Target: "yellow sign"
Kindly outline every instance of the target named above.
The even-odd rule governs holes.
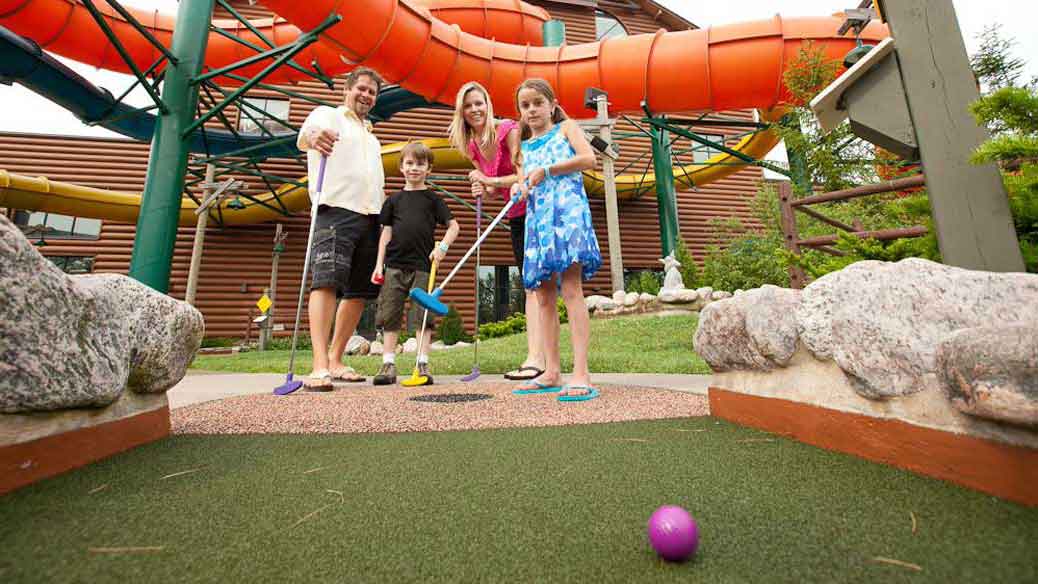
[[[259,309],[265,313],[269,310],[273,303],[269,297],[265,294],[259,298],[256,304]]]

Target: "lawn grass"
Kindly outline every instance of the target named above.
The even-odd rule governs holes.
[[[657,317],[635,317],[591,321],[591,342],[589,354],[589,367],[593,373],[643,373],[710,374],[709,366],[693,351],[692,340],[698,321],[696,315]],[[190,367],[201,370],[248,373],[283,373],[287,371],[290,351],[242,352],[236,355],[199,355]],[[526,338],[524,334],[487,340],[480,344],[479,365],[482,373],[501,374],[516,368],[526,356]],[[431,354],[433,374],[462,375],[471,372],[474,357],[472,346],[435,352]],[[347,357],[347,363],[366,376],[375,375],[381,362],[381,356]],[[572,351],[568,326],[563,324],[560,346],[564,372],[572,369]],[[297,374],[310,373],[312,360],[310,350],[298,350],[293,371]],[[414,366],[415,354],[404,354],[397,357],[398,371],[410,371]]]
[[[946,483],[708,418],[611,424],[441,433],[325,435],[175,436],[0,497],[0,582],[24,582],[679,582],[1038,582],[1038,509],[1029,509]],[[698,519],[702,543],[694,562],[675,565],[660,562],[647,546],[645,527],[648,516],[661,504],[681,504]],[[143,548],[117,554],[96,549]],[[919,568],[882,562],[878,557],[909,563]]]

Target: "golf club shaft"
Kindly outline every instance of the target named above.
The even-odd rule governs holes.
[[[484,232],[480,236],[474,244],[455,266],[438,288],[442,290],[450,281],[473,253],[480,245],[502,219],[515,202],[515,199],[510,199]]]
[[[296,350],[299,326],[311,254],[318,211],[322,193],[327,157],[323,154],[320,161],[315,197],[312,205],[308,239],[297,304],[297,308],[293,332],[288,370],[291,375],[293,371],[295,354]]]
[[[475,291],[476,292],[475,311],[474,360],[476,368],[478,365],[479,326],[480,310],[480,249],[477,247],[476,258]],[[477,238],[481,231],[482,203],[482,196],[478,194],[476,204],[476,218]]]
[[[422,345],[429,312],[426,308],[423,312],[423,319],[418,338],[416,350],[416,371],[417,369],[417,359],[421,354]],[[434,261],[432,264],[427,289],[431,293],[434,285],[436,272],[438,263]]]

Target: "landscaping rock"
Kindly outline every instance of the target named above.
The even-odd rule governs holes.
[[[0,215],[0,380],[0,413],[22,413],[84,407],[100,407],[114,403],[126,388],[138,393],[162,393],[181,380],[199,348],[204,330],[202,314],[189,305],[167,296],[123,275],[111,274],[68,276],[46,259],[6,217]]]
[[[710,297],[710,301],[716,301],[721,300],[732,297],[732,293],[725,291],[713,291]]]
[[[379,341],[371,341],[369,348],[369,355],[380,355],[384,352],[383,344]]]
[[[609,299],[605,296],[597,295],[593,295],[585,298],[585,303],[589,311],[594,311],[598,309],[602,301]]]
[[[622,290],[618,290],[613,292],[612,299],[616,306],[622,306],[626,299],[626,292]]]
[[[833,359],[847,375],[856,391],[866,397],[877,399],[914,394],[933,382],[936,371],[935,355],[938,345],[951,334],[963,328],[1002,327],[1016,323],[1027,314],[1034,319],[1038,302],[1038,275],[972,271],[914,258],[895,263],[870,261],[860,262],[816,280],[803,291],[801,306],[797,314],[799,336],[818,359]]]
[[[372,344],[363,337],[358,335],[354,335],[348,340],[345,351],[349,355],[356,355],[361,356],[369,354],[371,345]]]
[[[442,340],[437,340],[430,343],[430,347],[429,347],[431,351],[436,351],[443,350],[448,348]]]
[[[634,292],[630,292],[625,295],[623,304],[627,307],[633,307],[637,305],[639,301],[639,293]]]
[[[417,351],[417,338],[412,337],[406,341],[400,349],[400,353],[413,353]]]
[[[725,371],[737,369],[756,369],[767,370],[787,365],[795,352],[797,345],[796,309],[799,304],[800,291],[770,286],[745,292],[738,298],[722,299],[711,303],[704,308],[700,317],[700,324],[694,337],[694,349],[716,371]]]
[[[705,302],[710,302],[712,295],[714,291],[712,287],[703,287],[696,289],[697,296]]]
[[[938,345],[935,356],[937,373],[943,389],[951,399],[954,406],[964,413],[997,421],[1033,427],[1038,427],[1038,321],[1004,326],[986,326],[959,330],[951,334]]]
[[[646,292],[642,292],[639,297],[639,301],[643,304],[647,305],[652,303],[656,301],[657,297],[656,296]]]
[[[606,312],[611,311],[616,309],[618,305],[610,298],[604,298],[598,302],[596,311],[601,312]]]
[[[682,289],[678,290],[660,290],[659,300],[664,303],[675,304],[689,304],[699,301],[700,297],[697,291],[688,289]]]

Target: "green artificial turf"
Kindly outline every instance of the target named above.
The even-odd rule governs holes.
[[[591,342],[589,350],[589,366],[592,372],[602,373],[625,372],[629,373],[694,374],[710,374],[710,367],[693,351],[692,340],[698,321],[696,315],[658,317],[632,317],[591,321]],[[249,373],[271,372],[283,373],[288,370],[289,351],[252,351],[235,355],[199,355],[190,367],[202,370]],[[526,335],[522,334],[483,341],[480,345],[479,364],[482,374],[501,374],[516,368],[526,357]],[[441,351],[431,353],[432,370],[434,374],[463,375],[471,371],[474,358],[472,346]],[[375,375],[381,363],[381,356],[346,357],[347,363],[366,376]],[[572,369],[572,350],[568,326],[563,324],[560,345],[563,370]],[[305,374],[311,371],[311,354],[309,348],[297,352],[294,370],[296,374]],[[397,356],[398,370],[409,371],[414,367],[414,353]]]
[[[177,436],[0,497],[0,582],[534,582],[1031,582],[1038,581],[1038,511],[912,474],[707,418],[580,426],[436,433],[284,436]],[[665,564],[647,547],[646,518],[662,504],[681,504],[697,518],[702,534],[699,554],[688,564]],[[90,549],[121,547],[156,548],[112,554]],[[884,558],[917,564],[922,571],[874,560]]]

